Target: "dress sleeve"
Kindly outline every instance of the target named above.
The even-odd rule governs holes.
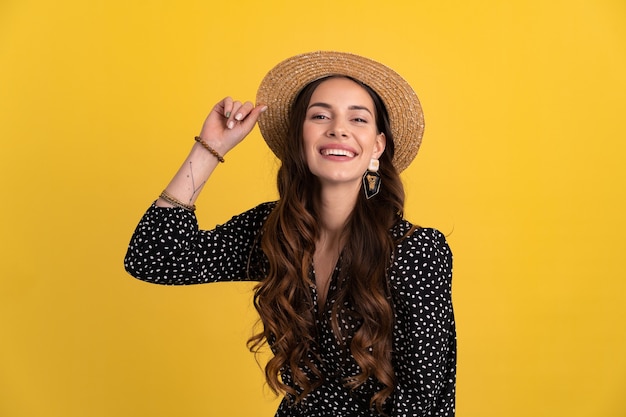
[[[394,416],[423,416],[452,417],[455,412],[456,355],[456,335],[451,296],[452,262],[452,255],[444,236],[439,231],[432,229],[417,229],[413,234],[405,239],[398,249],[392,266],[396,275],[390,280],[396,316],[394,360],[397,382],[394,398]]]
[[[142,217],[131,239],[124,261],[125,270],[136,278],[152,283],[168,285],[180,285],[204,283],[220,281],[233,281],[259,279],[248,275],[247,269],[253,253],[257,252],[256,243],[262,226],[273,207],[272,203],[265,203],[237,216],[211,230],[199,230],[197,220],[194,213],[175,207],[171,208],[159,207],[153,204]]]

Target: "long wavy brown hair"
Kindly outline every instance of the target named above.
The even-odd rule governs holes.
[[[268,261],[268,275],[255,287],[254,302],[262,323],[262,331],[249,339],[248,346],[255,353],[267,340],[274,355],[265,366],[267,383],[274,392],[287,394],[294,402],[298,402],[323,382],[324,377],[316,365],[316,320],[311,292],[312,281],[311,266],[319,232],[319,181],[308,169],[304,152],[302,131],[307,108],[314,91],[326,78],[308,84],[297,97],[291,110],[289,137],[277,178],[280,199],[268,218],[262,232],[261,247]],[[362,86],[371,96],[375,104],[377,129],[387,137],[385,150],[380,158],[380,173],[382,184],[379,194],[369,200],[360,192],[355,207],[346,224],[343,234],[345,244],[341,256],[341,273],[338,279],[338,290],[331,308],[331,326],[346,355],[351,355],[361,372],[343,380],[346,387],[354,390],[373,376],[383,387],[370,398],[370,405],[382,413],[384,403],[394,390],[395,378],[392,362],[392,334],[394,319],[386,273],[389,266],[395,242],[390,235],[390,230],[402,217],[404,202],[404,190],[398,174],[392,164],[394,149],[388,115],[382,100],[372,89],[357,80],[353,80]],[[290,369],[294,386],[287,385],[280,378],[282,371]],[[361,323],[356,330],[349,331],[349,326],[341,326],[348,320]],[[352,310],[344,311],[343,305],[350,305]]]

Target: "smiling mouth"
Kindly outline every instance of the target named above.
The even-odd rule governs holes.
[[[355,153],[342,149],[322,149],[320,153],[324,156],[339,156],[354,157]]]

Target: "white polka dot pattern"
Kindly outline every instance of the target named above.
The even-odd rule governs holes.
[[[451,298],[452,255],[443,235],[435,229],[418,228],[409,236],[400,241],[394,253],[389,272],[390,285],[395,317],[393,340],[393,362],[396,375],[396,390],[385,404],[385,412],[389,417],[455,416],[456,334]],[[126,271],[137,278],[157,284],[178,285],[254,279],[263,275],[264,258],[256,244],[260,230],[275,203],[264,203],[209,231],[199,230],[194,214],[182,209],[151,206],[141,220],[131,240],[125,260]],[[356,390],[351,391],[343,386],[342,379],[359,372],[356,362],[342,351],[331,330],[329,314],[318,315],[316,310],[318,336],[317,352],[322,363],[317,364],[326,376],[324,383],[297,405],[290,405],[286,398],[281,403],[275,417],[281,417],[380,416],[368,406],[371,395],[380,389],[380,383],[371,378]],[[411,229],[411,223],[403,221],[390,232],[398,240]],[[332,279],[327,304],[333,303],[333,294],[336,290],[336,280]],[[288,385],[291,381],[290,372],[283,372],[282,379]],[[358,322],[351,321],[343,324],[349,328],[359,326]],[[334,277],[340,272],[337,266]]]

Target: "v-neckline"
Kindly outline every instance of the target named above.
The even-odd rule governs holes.
[[[324,313],[329,305],[329,301],[333,292],[334,288],[336,284],[336,278],[339,268],[341,253],[331,270],[328,278],[323,299],[324,303],[320,303],[320,289],[317,284],[317,274],[314,261],[311,266],[312,282],[312,288],[314,292],[314,301],[316,310],[320,313]]]

